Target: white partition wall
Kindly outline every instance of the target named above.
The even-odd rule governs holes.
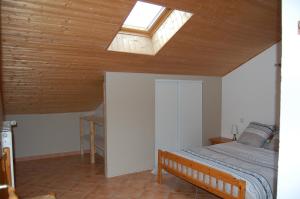
[[[209,138],[213,137],[220,136],[221,118],[221,90],[222,86],[220,77],[173,75],[130,73],[107,72],[105,76],[105,97],[106,143],[107,161],[105,161],[107,171],[105,176],[110,177],[153,169],[155,162],[155,158],[154,154],[155,148],[155,82],[157,79],[188,80],[203,81],[202,108],[203,112],[202,119],[202,141],[203,145],[209,144]]]
[[[202,146],[202,81],[176,80],[156,80],[155,83],[155,165],[155,169],[157,164],[157,150],[160,149],[174,151],[186,148]]]

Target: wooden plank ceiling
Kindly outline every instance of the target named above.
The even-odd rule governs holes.
[[[195,14],[188,22],[167,44],[156,56],[138,55],[105,51],[135,3],[135,0],[2,0],[1,10],[2,58],[2,63],[4,106],[6,114],[70,112],[92,110],[101,102],[102,96],[103,71],[114,71],[198,75],[223,76],[273,44],[280,40],[280,0],[274,0],[154,0],[152,2],[172,8],[191,12]]]

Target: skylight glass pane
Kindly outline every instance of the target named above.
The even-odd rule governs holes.
[[[164,7],[148,3],[137,1],[137,2],[134,7],[125,21],[123,25],[124,28],[128,28],[146,31],[148,31],[152,26],[164,10],[166,8]]]

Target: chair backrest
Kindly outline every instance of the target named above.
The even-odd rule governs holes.
[[[18,197],[15,192],[15,189],[11,187],[12,185],[11,164],[10,157],[10,149],[8,148],[4,148],[3,151],[3,156],[1,157],[0,174],[0,186],[3,185],[8,187],[4,189],[0,189],[0,198],[3,199],[18,199]],[[55,199],[55,194],[50,194],[48,195],[41,196],[37,197],[34,197],[34,199]]]
[[[8,148],[4,148],[3,150],[3,154],[1,158],[0,173],[0,185],[7,186],[7,188],[1,189],[0,190],[0,198],[7,199],[18,199],[17,194],[16,196],[15,191],[12,187],[11,189],[12,182],[11,169],[10,153],[10,149]]]

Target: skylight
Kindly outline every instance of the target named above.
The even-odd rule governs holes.
[[[137,2],[129,15],[125,21],[122,27],[125,28],[138,30],[145,31],[149,31],[164,11],[165,7],[160,6],[148,3],[137,1]]]
[[[162,48],[192,16],[194,14],[187,12],[173,9],[166,7],[161,6],[143,2],[144,1],[137,1],[136,3],[118,32],[106,50],[110,51],[132,53],[138,54],[151,55],[156,55]]]

